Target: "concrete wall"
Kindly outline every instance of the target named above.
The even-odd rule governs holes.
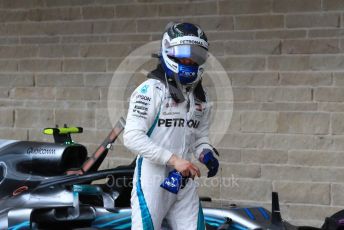
[[[262,203],[269,208],[271,190],[279,191],[284,217],[296,223],[308,223],[319,226],[324,217],[344,207],[344,75],[344,0],[207,0],[194,1],[122,0],[0,0],[0,139],[49,140],[40,133],[43,127],[66,123],[83,126],[86,133],[76,138],[93,150],[110,129],[107,112],[107,90],[114,71],[122,60],[134,49],[150,41],[159,39],[165,24],[172,20],[184,20],[200,24],[208,34],[211,46],[210,50],[220,61],[230,77],[234,94],[234,109],[232,122],[228,131],[218,146],[221,152],[222,176],[230,178],[234,175],[239,185],[220,189],[216,187],[201,187],[201,195],[211,194],[215,199],[228,203],[239,200],[239,203]],[[108,167],[131,161],[133,156],[118,144],[103,167]]]

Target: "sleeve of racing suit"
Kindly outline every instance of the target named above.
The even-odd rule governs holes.
[[[199,128],[196,130],[195,137],[195,142],[193,145],[193,152],[196,159],[199,160],[200,155],[203,149],[208,149],[213,150],[213,148],[210,144],[209,135],[209,130],[210,122],[211,110],[212,106],[208,102],[208,98],[204,109],[204,113],[201,119]]]
[[[152,141],[152,140],[148,135],[149,130],[155,125],[160,112],[160,108],[164,95],[162,89],[155,84],[153,80],[148,80],[143,83],[133,92],[131,96],[123,138],[124,138],[124,144],[129,150],[135,154],[140,155],[153,162],[160,164],[166,164],[173,154],[169,151],[161,147]]]

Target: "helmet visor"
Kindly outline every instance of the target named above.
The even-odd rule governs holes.
[[[195,45],[179,45],[175,46],[172,46],[166,49],[167,51],[167,55],[175,59],[189,59],[194,63],[198,65],[200,65],[204,64],[208,56],[208,53],[206,49],[202,47]]]

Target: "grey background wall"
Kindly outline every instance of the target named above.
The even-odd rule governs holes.
[[[218,201],[222,200],[226,204],[236,201],[240,203],[261,203],[268,207],[272,190],[279,191],[284,217],[296,223],[309,223],[313,225],[320,225],[325,216],[343,208],[344,204],[344,6],[344,0],[208,0],[190,1],[152,0],[0,0],[0,139],[51,140],[41,134],[41,128],[65,123],[83,126],[86,132],[76,139],[86,144],[92,151],[111,128],[107,115],[107,89],[116,67],[136,47],[159,38],[166,23],[174,19],[199,23],[207,33],[211,44],[210,50],[221,62],[230,77],[234,94],[234,111],[231,126],[219,146],[224,177],[236,176],[239,187],[222,188],[214,187],[201,187],[200,195],[211,195]],[[132,161],[133,156],[118,144],[103,167],[108,167]]]

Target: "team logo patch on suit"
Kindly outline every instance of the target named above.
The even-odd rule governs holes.
[[[150,85],[145,85],[141,88],[140,92],[144,94],[146,94],[148,90],[149,86]]]

